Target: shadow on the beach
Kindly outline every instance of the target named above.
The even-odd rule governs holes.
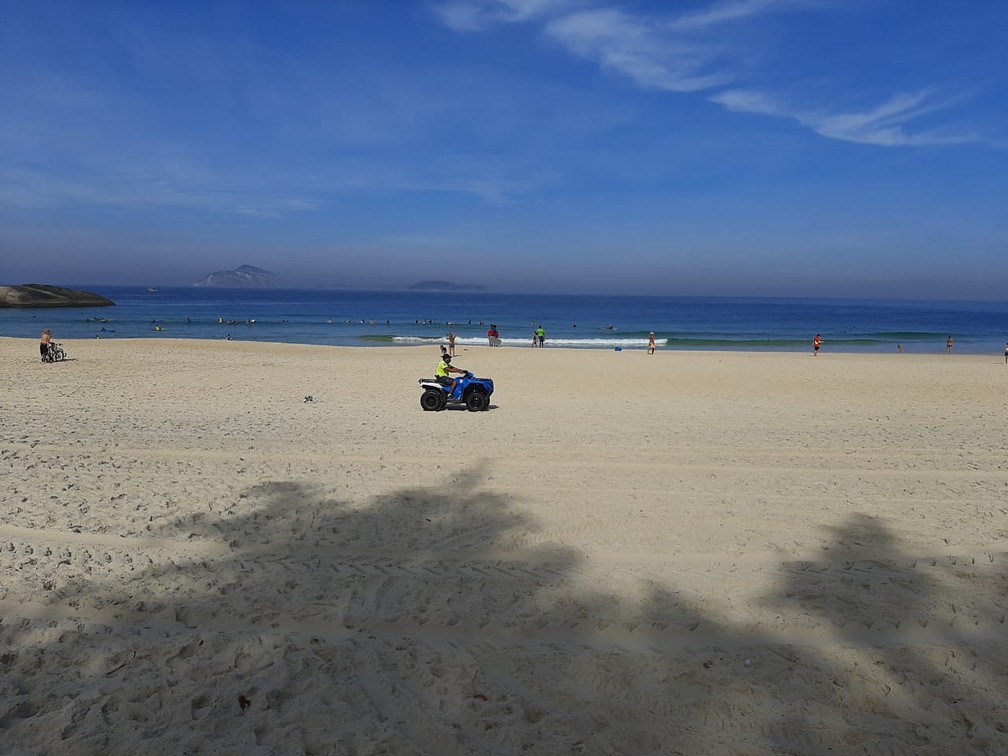
[[[437,488],[402,488],[358,507],[334,498],[330,490],[308,482],[264,482],[244,491],[221,512],[181,518],[154,535],[189,546],[153,562],[139,552],[114,570],[115,580],[70,579],[54,587],[38,620],[2,624],[0,736],[15,753],[623,753],[919,753],[1008,751],[1004,626],[995,619],[1004,606],[1005,576],[977,563],[909,558],[881,522],[861,515],[827,532],[814,560],[782,564],[771,594],[750,623],[728,618],[714,602],[591,561],[586,554],[542,544],[533,521],[508,499],[480,489],[486,470],[461,470]]]
[[[796,723],[811,734],[830,720],[842,724],[841,750],[922,753],[1008,752],[1008,710],[1003,703],[1008,692],[1008,648],[1005,617],[1008,577],[1004,572],[1005,554],[982,553],[913,555],[902,553],[896,535],[876,518],[855,513],[841,527],[826,526],[820,559],[783,564],[779,590],[767,599],[767,607],[799,617],[810,628],[835,640],[825,652],[814,647],[796,653],[794,673],[814,668],[829,696],[821,698],[822,715]],[[827,708],[833,700],[833,716]]]

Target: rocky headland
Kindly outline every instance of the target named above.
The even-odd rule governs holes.
[[[14,286],[0,286],[0,308],[90,307],[103,306],[114,306],[115,302],[95,293],[56,286],[37,284],[26,284]]]

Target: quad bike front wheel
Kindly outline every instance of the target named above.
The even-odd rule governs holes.
[[[439,411],[444,407],[445,401],[445,396],[444,392],[433,389],[426,389],[420,397],[420,405],[424,411]]]
[[[480,391],[473,390],[466,398],[466,406],[469,411],[474,412],[482,411],[488,408],[488,399],[486,395]]]

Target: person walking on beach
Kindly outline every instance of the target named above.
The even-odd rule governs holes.
[[[51,330],[47,327],[40,336],[40,353],[42,361],[47,361],[49,354],[52,337],[51,336]]]
[[[544,328],[539,324],[535,331],[535,337],[537,341],[540,348],[544,347],[545,333]]]
[[[951,353],[953,345],[953,336],[949,335],[947,339],[946,346],[946,353]]]
[[[655,340],[655,334],[653,331],[649,333],[649,339],[647,351],[647,355],[654,355],[656,347]]]
[[[821,335],[817,333],[814,338],[813,342],[814,356],[818,355],[821,344]]]

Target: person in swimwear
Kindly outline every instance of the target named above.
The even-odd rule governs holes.
[[[43,332],[40,338],[40,354],[43,361],[47,360],[51,346],[52,337],[51,336],[51,330],[47,327]]]
[[[817,356],[821,345],[821,335],[817,333],[814,338],[813,343],[814,352],[814,356]]]

